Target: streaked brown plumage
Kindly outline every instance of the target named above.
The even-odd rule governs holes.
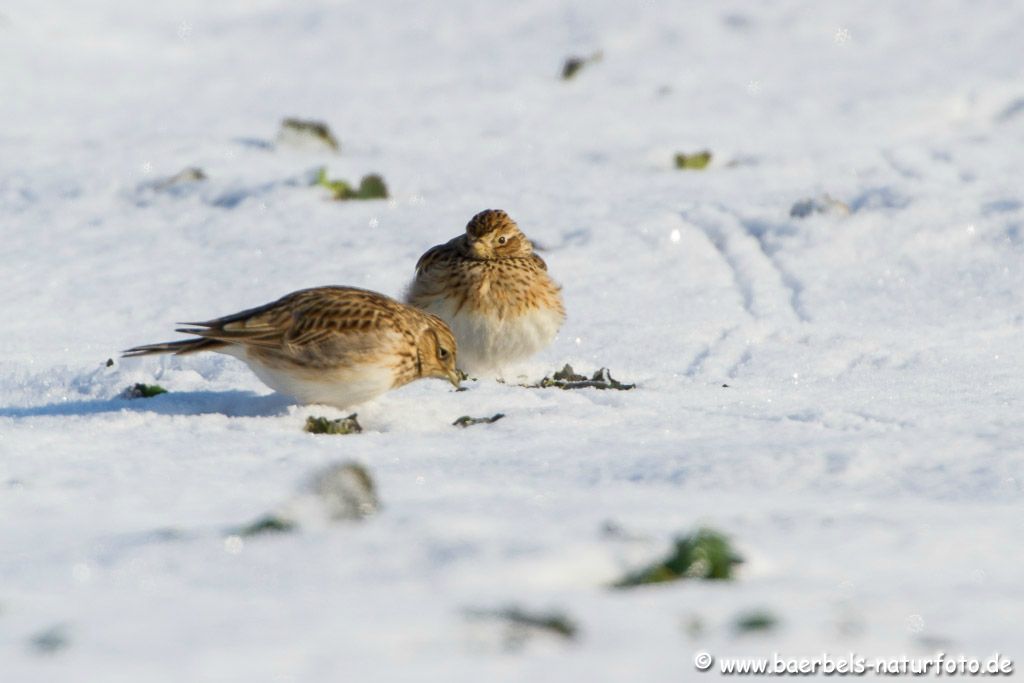
[[[136,347],[123,352],[128,357],[167,353],[186,354],[201,351],[214,351],[232,355],[246,362],[263,383],[304,403],[320,403],[345,408],[420,378],[436,377],[460,384],[456,367],[456,342],[449,328],[442,320],[378,293],[350,287],[320,287],[293,292],[270,304],[205,322],[182,324],[192,326],[175,330],[198,338]]]
[[[467,224],[465,234],[428,250],[418,261],[415,276],[407,291],[406,301],[443,319],[451,328],[458,342],[461,369],[473,374],[490,374],[501,371],[502,367],[532,355],[551,342],[564,320],[565,314],[559,287],[548,275],[546,263],[533,251],[533,246],[511,218],[502,210],[486,210],[475,215]]]

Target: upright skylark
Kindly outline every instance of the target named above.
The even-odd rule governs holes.
[[[421,378],[443,378],[458,386],[460,378],[456,369],[456,342],[447,325],[441,320],[378,293],[350,287],[321,287],[297,291],[269,304],[205,322],[181,324],[193,326],[175,330],[198,336],[193,339],[139,346],[124,352],[125,357],[167,353],[186,354],[201,351],[215,351],[241,358],[268,387],[304,402],[349,407]]]
[[[504,366],[529,357],[550,343],[566,317],[558,285],[548,276],[546,263],[533,251],[533,246],[511,218],[502,210],[484,210],[470,220],[463,235],[428,250],[418,261],[415,276],[407,291],[406,302],[436,315],[449,324],[457,339],[461,369],[473,374],[485,375],[499,373]]]

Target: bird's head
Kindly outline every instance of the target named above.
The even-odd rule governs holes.
[[[530,256],[533,252],[533,246],[511,218],[502,210],[489,209],[476,214],[466,226],[466,243],[469,255],[475,258],[485,260]]]
[[[433,315],[425,313],[426,325],[419,337],[418,344],[418,349],[420,376],[424,378],[431,377],[449,380],[455,387],[459,387],[461,375],[456,366],[456,341],[448,326],[439,318]]]

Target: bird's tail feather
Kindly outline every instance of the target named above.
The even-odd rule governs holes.
[[[133,357],[171,353],[177,355],[193,353],[201,351],[213,351],[228,345],[224,342],[215,339],[203,338],[176,341],[144,345],[128,349],[122,352],[122,357]]]

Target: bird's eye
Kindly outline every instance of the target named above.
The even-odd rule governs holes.
[[[444,348],[438,348],[438,356],[440,360],[447,360],[449,356],[449,351]]]
[[[500,245],[504,245],[508,239],[504,236],[500,236],[498,239],[498,244]]]

